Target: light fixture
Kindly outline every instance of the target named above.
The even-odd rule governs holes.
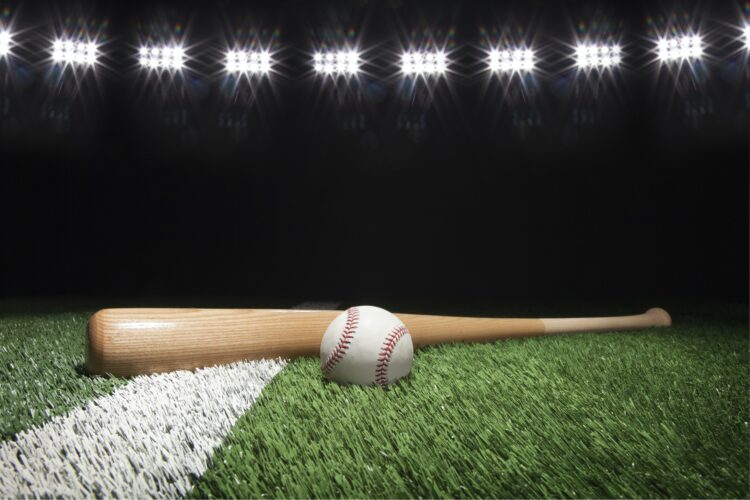
[[[360,58],[360,54],[354,50],[339,50],[341,51],[318,52],[313,55],[313,69],[318,73],[328,75],[353,75],[359,72]]]
[[[517,48],[513,49],[494,49],[489,52],[488,69],[493,72],[510,73],[530,72],[534,70],[535,65],[534,56],[534,50],[527,48]]]
[[[576,63],[578,67],[583,69],[598,68],[608,68],[618,66],[621,62],[621,49],[619,45],[613,44],[609,45],[603,44],[579,44],[576,49]]]
[[[10,32],[6,31],[0,31],[0,58],[9,55],[10,53],[12,41],[12,36]]]
[[[447,70],[448,62],[446,54],[441,51],[409,51],[402,54],[401,71],[406,75],[439,75],[444,74]]]
[[[98,59],[98,45],[96,42],[73,39],[58,39],[54,41],[52,48],[52,58],[55,63],[67,65],[92,66],[96,64]]]
[[[700,35],[693,34],[659,39],[657,46],[659,60],[663,62],[679,61],[683,61],[691,59],[700,59],[703,55],[703,43]]]
[[[140,65],[144,68],[154,70],[167,70],[178,71],[184,68],[185,58],[185,50],[180,46],[142,46],[139,51],[139,59]]]
[[[225,68],[228,73],[241,74],[267,74],[271,71],[272,61],[271,54],[266,51],[257,51],[231,50],[226,52],[226,61]]]

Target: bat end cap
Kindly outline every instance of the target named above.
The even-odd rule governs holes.
[[[670,314],[663,308],[656,307],[648,310],[646,313],[657,319],[657,326],[672,326],[672,320]]]

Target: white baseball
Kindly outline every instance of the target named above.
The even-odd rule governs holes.
[[[327,378],[336,382],[363,385],[379,385],[384,388],[410,373],[413,359],[413,346],[411,337],[405,325],[393,314],[383,309],[372,306],[356,306],[345,311],[334,319],[326,330],[321,343],[320,352],[321,368]]]

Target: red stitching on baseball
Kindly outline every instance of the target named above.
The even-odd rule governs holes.
[[[347,310],[347,316],[345,325],[341,336],[337,344],[328,357],[322,367],[323,372],[327,372],[333,369],[343,357],[351,342],[358,326],[360,313],[358,307],[352,307]]]
[[[381,348],[376,367],[376,383],[385,389],[388,384],[387,372],[391,357],[396,346],[400,339],[405,335],[409,335],[409,332],[405,326],[401,325],[394,328],[387,336]]]

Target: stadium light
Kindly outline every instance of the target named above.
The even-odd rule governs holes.
[[[514,49],[508,49],[502,50],[494,49],[489,52],[488,69],[493,72],[510,73],[530,72],[534,70],[535,66],[535,58],[533,49],[523,48],[518,48]]]
[[[579,68],[584,69],[600,68],[604,69],[618,66],[621,62],[621,49],[619,45],[614,44],[610,45],[600,44],[579,44],[576,49],[576,63]]]
[[[95,42],[71,39],[58,39],[54,41],[52,48],[52,58],[55,63],[67,65],[92,66],[96,64],[98,59],[98,44]]]
[[[447,70],[448,61],[445,53],[441,51],[410,51],[402,53],[402,59],[401,70],[406,75],[443,75]]]
[[[226,60],[225,69],[228,73],[239,74],[258,74],[262,75],[267,74],[271,71],[272,61],[271,54],[266,51],[255,51],[231,50],[226,52]]]
[[[353,75],[359,73],[360,59],[360,54],[354,50],[339,50],[341,51],[318,52],[313,55],[313,65],[315,72],[327,75]]]
[[[663,62],[679,61],[683,61],[691,59],[700,59],[703,55],[703,44],[701,36],[693,34],[694,35],[685,35],[676,37],[659,39],[657,47],[659,60]]]
[[[744,36],[745,46],[746,49],[750,50],[750,25],[745,25],[744,28],[743,32]]]
[[[0,31],[0,57],[9,56],[12,42],[12,36],[10,32],[6,31]]]
[[[142,46],[139,51],[139,59],[140,65],[144,68],[152,70],[169,70],[178,71],[184,68],[185,50],[180,46]]]

